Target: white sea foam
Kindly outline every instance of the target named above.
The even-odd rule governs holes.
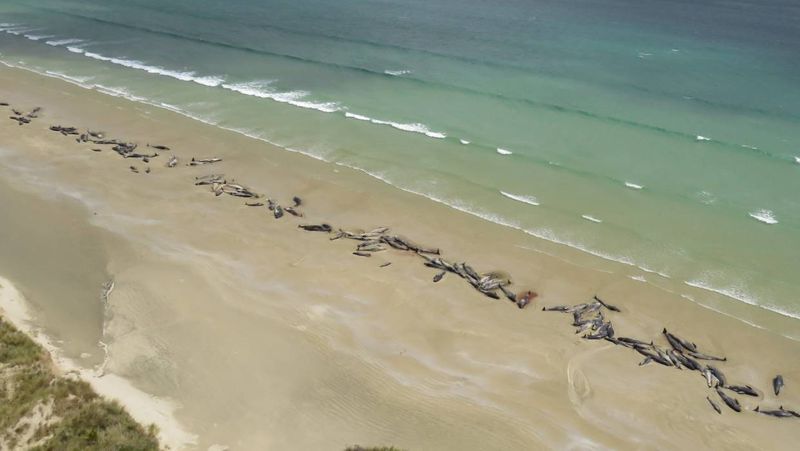
[[[636,262],[628,256],[620,256],[611,254],[591,248],[581,243],[561,238],[556,233],[549,229],[533,230],[521,229],[526,234],[582,251],[591,255],[610,261],[623,264],[629,266],[636,266]]]
[[[85,42],[83,39],[73,38],[69,39],[65,39],[57,40],[46,41],[45,43],[52,46],[59,46],[71,44],[75,44]]]
[[[672,277],[665,273],[654,270],[648,267],[643,265],[639,265],[638,268],[645,272],[653,274],[656,274],[662,277],[668,279],[672,279],[670,278]]]
[[[765,209],[762,209],[749,213],[749,216],[763,223],[772,225],[778,223],[778,221],[774,214],[775,213],[770,210]]]
[[[218,86],[225,80],[220,77],[216,76],[197,76],[193,71],[180,72],[156,66],[148,65],[140,61],[106,56],[96,53],[80,50],[82,54],[90,58],[126,67],[144,71],[153,74],[161,75],[177,79],[183,81],[195,82],[207,86]]]
[[[685,294],[680,294],[681,297],[690,301],[702,307],[715,312],[736,320],[756,328],[764,330],[768,330],[767,328],[755,323],[738,317],[725,312],[724,311],[705,304],[697,300],[693,297],[689,295]],[[793,341],[800,341],[800,338],[784,334],[779,334],[782,336]],[[771,311],[771,309],[767,309]],[[793,317],[795,316],[789,315]]]
[[[585,215],[585,214],[581,216],[582,218],[595,223],[602,223],[602,220],[599,219],[590,215]]]
[[[348,118],[356,119],[357,120],[370,122],[372,120],[369,117],[353,113],[347,112],[346,111],[345,116]]]
[[[443,139],[447,137],[447,135],[443,133],[439,132],[426,132],[425,134],[426,136],[438,139]]]
[[[356,120],[370,122],[377,125],[386,125],[402,131],[420,133],[432,138],[443,139],[447,137],[446,133],[431,131],[426,125],[419,123],[401,123],[390,121],[381,120],[358,114],[349,112],[345,112],[345,117]]]
[[[697,135],[696,137],[696,141],[700,142],[705,141],[711,141],[711,138],[706,137],[701,135]]]
[[[765,328],[757,324],[737,317],[720,310],[707,305],[700,302],[690,295],[684,294],[679,295],[685,299],[702,307],[715,312],[723,315],[727,317],[732,318],[739,321],[762,330]],[[796,341],[796,339],[791,337],[786,337]]]
[[[794,157],[795,163],[800,164],[800,156],[796,156]]]
[[[85,84],[95,77],[87,76],[85,77],[68,75],[60,72],[52,71],[46,71],[45,74],[76,83],[83,87],[90,88],[92,87]]]
[[[501,155],[509,155],[513,154],[513,152],[509,150],[501,148],[497,147],[499,148],[496,148],[496,152]]]
[[[467,140],[463,139],[461,139],[459,140],[462,145],[469,145],[471,142]]]
[[[223,88],[246,95],[260,98],[269,99],[281,103],[285,103],[302,108],[315,110],[327,113],[337,112],[341,109],[337,103],[333,102],[328,102],[322,103],[303,100],[310,93],[303,91],[295,91],[281,92],[277,91],[271,87],[273,81],[269,80],[261,80],[249,82],[233,84],[220,84]]]
[[[110,87],[99,84],[97,84],[92,87],[96,90],[105,94],[117,97],[122,97],[132,101],[145,103],[152,104],[149,100],[143,97],[137,96],[133,94],[125,88],[119,87]]]
[[[215,87],[219,86],[224,83],[225,79],[224,77],[215,75],[209,76],[200,76],[194,77],[193,81],[202,85],[211,87]]]
[[[44,39],[48,39],[54,37],[53,35],[37,35],[28,34],[24,35],[24,37],[30,40],[37,41]]]
[[[387,125],[400,130],[410,132],[420,133],[433,138],[445,138],[446,134],[431,131],[426,125],[419,123],[400,123],[375,119],[369,119],[372,123],[380,125]]]
[[[701,279],[696,279],[688,281],[683,281],[686,285],[714,292],[746,303],[755,306],[760,306],[756,299],[748,295],[745,291],[738,287],[718,288],[711,285],[707,282]]]
[[[396,76],[400,76],[405,75],[412,73],[412,71],[410,70],[385,70],[384,73],[388,75]]]
[[[9,34],[16,35],[23,35],[32,31],[34,31],[37,29],[27,28],[12,28],[2,30]]]
[[[536,206],[540,205],[537,198],[533,196],[518,195],[509,193],[502,191],[499,192],[506,197],[511,199],[531,205]]]
[[[628,276],[630,279],[641,282],[647,282],[646,278],[643,276],[639,275],[636,275],[632,276]]]
[[[753,150],[758,150],[759,148],[755,146],[752,145],[742,144],[741,147]]]
[[[88,77],[72,76],[58,72],[52,71],[45,71],[43,72],[37,71],[23,65],[16,65],[0,60],[0,63],[8,67],[25,70],[44,76],[58,78],[62,80],[79,86],[86,89],[92,89],[96,86],[86,83],[90,80],[94,77]]]
[[[762,303],[759,299],[748,293],[746,289],[738,286],[733,286],[721,288],[712,285],[706,281],[701,279],[696,279],[684,282],[686,285],[716,293],[745,303],[754,306],[785,316],[793,318],[800,319],[800,312],[791,312],[779,307]]]
[[[626,187],[634,189],[639,190],[643,189],[643,185],[641,185],[629,182],[625,182],[625,185]]]
[[[304,100],[310,93],[303,91],[295,91],[281,92],[274,90],[271,86],[274,81],[268,80],[231,84],[225,84],[225,77],[214,75],[198,75],[192,71],[181,72],[147,64],[137,60],[111,57],[88,51],[80,47],[70,46],[68,50],[90,58],[143,71],[153,74],[166,76],[183,81],[191,81],[205,86],[214,87],[220,86],[231,91],[250,96],[269,99],[307,109],[311,109],[327,113],[333,113],[342,109],[337,102],[316,102]],[[419,133],[435,139],[443,139],[447,137],[446,133],[430,130],[426,125],[419,123],[402,123],[371,118],[354,113],[346,112],[345,116],[356,120],[367,121],[377,125],[386,125],[402,131]],[[50,45],[57,46],[80,43],[85,41],[79,39],[67,39],[46,42]],[[398,71],[396,75],[403,75],[409,71]]]

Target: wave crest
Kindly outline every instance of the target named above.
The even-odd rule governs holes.
[[[274,90],[271,86],[273,82],[272,80],[262,80],[232,84],[221,84],[222,88],[249,96],[273,100],[280,103],[285,103],[302,108],[315,110],[327,113],[337,112],[341,109],[337,103],[333,102],[328,102],[322,103],[303,100],[310,94],[305,91],[292,91],[282,92]]]
[[[431,131],[425,124],[419,123],[402,123],[377,119],[349,112],[345,112],[345,117],[352,119],[368,122],[378,125],[385,125],[403,131],[423,134],[429,137],[439,139],[443,139],[447,137],[446,133]]]
[[[749,213],[749,216],[761,222],[766,224],[773,225],[778,223],[777,219],[772,211],[767,209],[762,209]]]
[[[191,71],[184,72],[176,71],[156,66],[152,66],[140,61],[106,56],[96,53],[85,51],[83,49],[69,48],[70,51],[76,51],[76,53],[81,53],[85,56],[94,59],[130,68],[144,71],[148,73],[166,76],[183,81],[195,82],[202,85],[213,87],[218,86],[224,82],[224,78],[220,76],[197,76],[195,72]]]
[[[76,44],[80,43],[85,42],[83,39],[73,38],[67,38],[69,39],[53,40],[48,41],[44,42],[48,45],[53,46],[59,46],[71,44]]]
[[[385,70],[384,73],[388,75],[395,76],[401,76],[406,75],[412,73],[412,71],[410,70]]]
[[[519,195],[508,193],[503,191],[499,191],[502,195],[513,200],[535,206],[539,206],[540,204],[537,198],[533,196]]]
[[[716,293],[745,303],[754,306],[785,316],[793,318],[800,319],[800,312],[791,312],[773,305],[768,305],[763,303],[757,298],[751,295],[744,289],[740,287],[733,286],[722,288],[714,286],[705,280],[701,279],[692,279],[694,280],[684,281],[685,285]]]

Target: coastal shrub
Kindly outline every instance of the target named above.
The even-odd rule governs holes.
[[[41,450],[64,450],[68,449],[87,450],[158,450],[154,427],[146,430],[132,419],[118,403],[103,400],[98,397],[94,401],[81,403],[77,409],[73,410],[61,421],[48,431],[51,437],[42,445],[34,449]]]
[[[43,350],[24,334],[11,326],[0,318],[0,364],[4,367],[11,367],[19,365],[31,365],[45,359]]]
[[[25,335],[0,318],[0,449],[21,447],[41,450],[159,450],[155,426],[145,428],[133,420],[120,404],[100,398],[85,382],[57,375],[47,352]],[[24,419],[30,420],[36,407],[45,415],[37,421],[19,422]],[[18,444],[24,435],[26,441]]]

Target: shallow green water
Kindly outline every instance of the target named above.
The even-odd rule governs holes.
[[[391,184],[493,221],[621,263],[619,271],[653,282],[664,278],[726,294],[732,302],[750,302],[789,316],[800,317],[797,274],[800,261],[800,6],[775,0],[700,2],[623,0],[517,1],[272,1],[38,0],[0,4],[0,60],[114,94],[170,108],[191,116],[336,163],[360,169]]]

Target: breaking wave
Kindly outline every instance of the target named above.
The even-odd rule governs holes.
[[[71,44],[76,44],[80,43],[85,42],[83,39],[73,38],[68,38],[70,39],[52,40],[44,42],[48,45],[53,46],[61,46]]]
[[[282,92],[274,90],[271,86],[274,81],[268,80],[231,84],[221,84],[221,87],[244,95],[273,100],[280,103],[285,103],[302,108],[315,110],[327,113],[337,112],[341,109],[337,103],[333,102],[328,102],[322,103],[304,100],[309,94],[307,91],[292,91]]]
[[[39,35],[25,34],[24,37],[30,40],[34,41],[38,41],[44,39],[48,39],[53,37],[55,36],[49,35]]]
[[[84,87],[92,87],[85,84],[95,77],[87,76],[83,77],[79,76],[72,76],[60,72],[52,71],[47,70],[49,71],[45,71],[45,74],[68,81],[76,83]]]
[[[740,287],[733,286],[722,288],[714,286],[702,279],[695,279],[683,282],[686,285],[700,289],[716,293],[735,300],[785,316],[797,319],[800,319],[800,312],[791,312],[773,305],[770,305],[760,302],[760,300],[750,294],[744,289]]]
[[[199,76],[193,71],[180,72],[156,66],[152,66],[140,61],[128,59],[105,56],[97,53],[89,52],[77,47],[69,47],[68,50],[73,52],[82,54],[87,57],[97,60],[106,62],[130,68],[144,71],[150,73],[169,77],[183,81],[188,81],[211,87],[215,87],[220,85],[224,82],[224,78],[220,76]]]
[[[352,119],[369,122],[378,125],[385,125],[402,131],[419,133],[432,138],[443,139],[447,137],[446,133],[431,131],[426,125],[419,123],[401,123],[377,119],[349,112],[345,112],[345,117]]]
[[[774,214],[775,213],[770,210],[765,209],[762,209],[749,213],[749,216],[761,222],[766,224],[773,225],[778,223],[778,221]]]
[[[401,76],[406,75],[412,73],[412,71],[410,70],[385,70],[384,73],[388,75],[395,76]]]
[[[520,202],[535,206],[539,206],[540,204],[537,198],[533,196],[518,195],[509,193],[502,191],[499,192],[506,197]]]

